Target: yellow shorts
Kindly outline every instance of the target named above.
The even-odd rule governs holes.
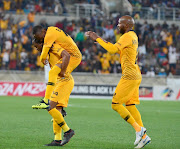
[[[141,82],[141,78],[140,80],[127,80],[121,79],[117,86],[113,96],[112,102],[114,103],[125,104],[125,105],[138,104],[140,103],[139,98],[139,87]]]
[[[81,60],[81,58],[77,58],[70,56],[70,60],[67,68],[66,71],[65,77],[58,77],[58,79],[54,90],[51,96],[50,100],[58,103],[57,106],[67,107],[70,95],[73,89],[74,85],[74,80],[71,74],[72,71],[80,64]]]
[[[57,83],[53,92],[50,98],[50,100],[58,103],[57,106],[67,107],[70,95],[73,89],[74,85],[74,79],[72,78],[71,80],[62,82],[57,82]]]

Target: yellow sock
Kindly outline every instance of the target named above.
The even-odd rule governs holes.
[[[134,122],[132,125],[133,127],[136,131],[137,132],[141,131],[141,127],[139,126],[137,122]]]
[[[131,114],[135,120],[139,125],[139,126],[144,127],[143,124],[140,113],[139,112],[135,105],[129,105],[131,106],[126,106],[126,108]]]
[[[57,124],[55,120],[53,120],[53,128],[54,136],[54,140],[62,140],[62,128]]]
[[[64,119],[61,113],[55,108],[51,109],[49,112],[48,110],[49,113],[53,118],[56,122],[63,130],[65,132],[69,130],[70,130],[70,129],[64,120]]]
[[[59,67],[55,65],[49,72],[49,76],[48,83],[46,88],[45,97],[46,99],[50,99],[52,93],[55,87],[55,85],[57,81],[58,74],[61,72],[61,68],[59,68]]]
[[[135,120],[129,111],[121,104],[112,104],[112,109],[113,109],[119,113],[122,118],[126,121],[131,124],[136,131],[140,131],[141,129],[141,127],[137,124]]]

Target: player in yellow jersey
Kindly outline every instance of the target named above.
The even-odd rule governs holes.
[[[105,49],[109,52],[112,53],[119,53],[120,55],[120,59],[122,70],[122,76],[116,88],[112,101],[112,109],[119,113],[122,118],[127,122],[130,123],[135,130],[136,132],[136,139],[134,143],[137,146],[134,148],[141,148],[143,147],[151,141],[150,137],[146,134],[146,128],[144,128],[141,118],[141,116],[138,110],[135,105],[140,103],[139,98],[139,88],[141,81],[142,78],[140,70],[136,62],[137,58],[138,50],[137,52],[138,44],[138,38],[135,32],[132,30],[134,26],[134,21],[132,17],[130,16],[124,16],[119,19],[118,24],[118,28],[122,34],[118,41],[114,44],[111,43],[106,41],[100,37],[95,33],[91,31],[86,32],[86,35],[90,37],[93,40],[97,42]],[[125,104],[125,106],[122,105]]]
[[[45,96],[41,103],[32,106],[32,108],[37,109],[47,109],[49,113],[53,118],[53,125],[55,134],[55,138],[53,142],[47,145],[50,146],[61,146],[69,142],[70,138],[74,135],[74,131],[68,127],[61,113],[63,107],[67,107],[69,97],[74,86],[74,81],[71,72],[80,64],[82,56],[78,48],[70,36],[65,33],[61,30],[55,27],[50,27],[46,30],[40,26],[35,26],[33,29],[33,33],[35,40],[35,46],[40,50],[42,45],[42,50],[41,54],[40,59],[43,64],[46,64],[48,59],[51,69],[49,72],[49,77],[45,94]],[[61,140],[60,132],[60,128],[62,128],[64,132],[64,137],[62,141]]]

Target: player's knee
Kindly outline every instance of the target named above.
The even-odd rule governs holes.
[[[56,108],[57,102],[51,101],[50,99],[48,111],[52,110],[52,109]]]

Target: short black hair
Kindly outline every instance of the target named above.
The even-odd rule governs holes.
[[[38,25],[36,26],[34,26],[33,29],[33,34],[35,34],[40,31],[44,29],[42,26]]]

